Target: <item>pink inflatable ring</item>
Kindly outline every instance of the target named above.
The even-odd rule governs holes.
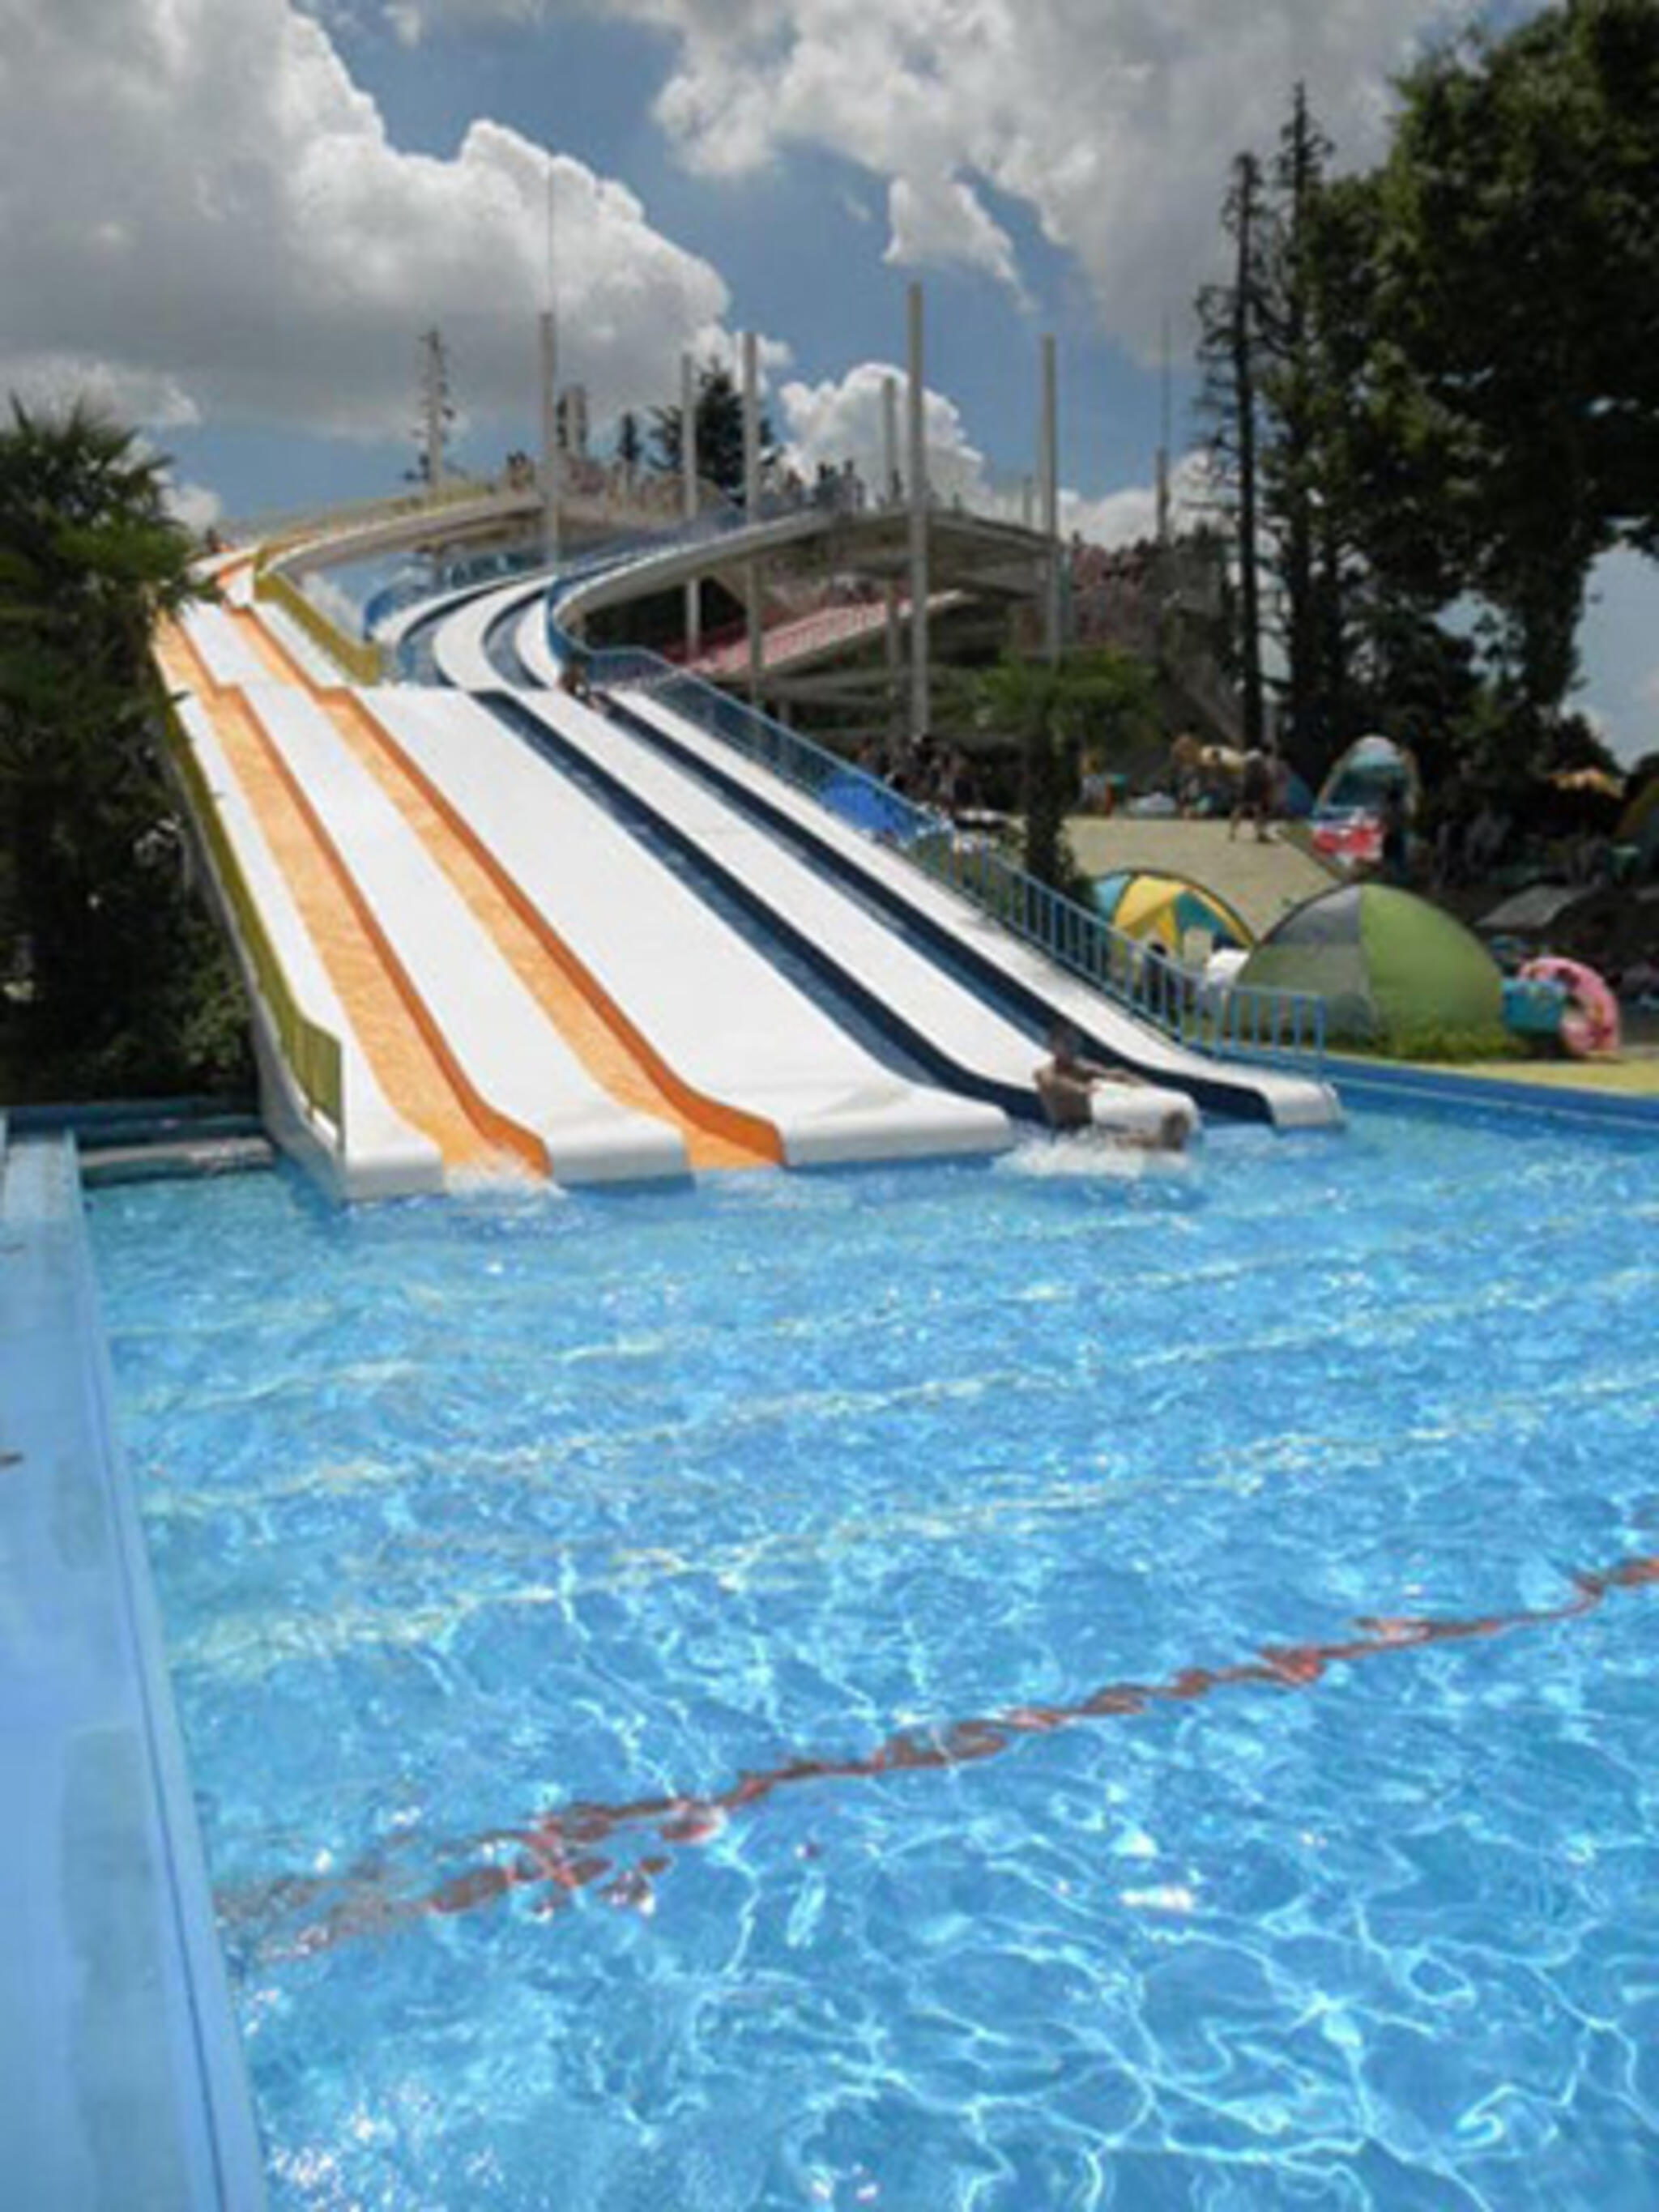
[[[1571,959],[1547,956],[1528,962],[1520,971],[1524,980],[1559,983],[1568,992],[1568,1004],[1559,1031],[1563,1046],[1572,1056],[1582,1058],[1619,1051],[1621,1040],[1620,1014],[1617,999],[1602,976],[1595,969]]]

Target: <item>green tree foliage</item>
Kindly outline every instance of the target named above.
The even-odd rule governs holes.
[[[1653,344],[1659,289],[1659,13],[1648,0],[1580,0],[1543,15],[1503,40],[1473,40],[1438,54],[1406,81],[1404,110],[1381,182],[1386,224],[1378,303],[1379,342],[1395,345],[1435,434],[1427,449],[1462,577],[1497,611],[1496,656],[1534,715],[1557,708],[1576,674],[1575,646],[1589,568],[1601,553],[1620,542],[1654,550],[1659,523],[1659,374]]]
[[[696,410],[696,438],[698,475],[740,503],[745,489],[742,392],[726,368],[713,358],[700,368]],[[654,461],[663,470],[675,473],[681,466],[682,437],[681,410],[678,405],[653,409],[650,437]],[[759,428],[763,466],[777,449],[769,418],[763,409]]]
[[[32,414],[14,399],[9,426],[0,431],[0,848],[5,857],[0,930],[10,948],[9,966],[28,975],[23,1016],[26,1049],[73,1071],[83,1083],[143,1081],[175,1071],[186,1030],[203,1044],[204,1002],[179,983],[181,970],[221,988],[224,976],[184,908],[182,834],[161,773],[158,743],[166,702],[149,651],[153,623],[193,596],[188,537],[166,511],[164,463],[140,450],[131,434],[78,405],[59,418]]]
[[[1030,875],[1072,896],[1084,886],[1066,838],[1065,820],[1078,806],[1081,762],[1085,751],[1097,757],[1108,769],[1137,776],[1153,771],[1161,763],[1164,749],[1153,674],[1145,665],[1123,653],[1107,649],[1070,655],[1055,665],[1011,654],[972,680],[971,714],[979,725],[1018,740],[1021,760],[1020,811],[1024,823],[1024,865]]]
[[[1252,200],[1241,161],[1224,217],[1236,252],[1235,283],[1209,295],[1204,325],[1212,400],[1223,402],[1221,458],[1238,482],[1240,392],[1253,398],[1265,629],[1278,632],[1289,748],[1310,775],[1340,741],[1372,722],[1431,745],[1435,727],[1462,726],[1483,757],[1504,748],[1540,761],[1577,671],[1576,646],[1590,567],[1610,546],[1659,549],[1659,9],[1649,0],[1571,0],[1504,36],[1469,36],[1440,50],[1407,78],[1389,156],[1371,175],[1328,178],[1328,149],[1299,94],[1260,196]],[[1255,252],[1239,250],[1248,216]]]

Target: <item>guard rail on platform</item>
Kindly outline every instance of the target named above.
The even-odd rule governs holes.
[[[1213,1054],[1292,1063],[1322,1073],[1325,1048],[1325,1001],[1315,994],[1216,981],[1122,932],[1029,874],[984,837],[964,836],[947,817],[908,800],[880,781],[693,675],[642,649],[623,648],[594,652],[587,662],[593,688],[609,690],[643,690],[690,723],[729,744],[961,894],[1050,958],[1182,1045]]]
[[[167,751],[186,793],[226,901],[231,909],[260,994],[274,1023],[285,1060],[307,1103],[337,1131],[343,1149],[345,1129],[342,1050],[339,1040],[301,1012],[251,893],[200,763],[178,718],[170,712],[167,717]]]

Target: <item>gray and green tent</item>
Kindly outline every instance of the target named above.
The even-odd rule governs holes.
[[[1239,975],[1238,982],[1316,994],[1327,1001],[1328,1040],[1401,1052],[1428,1040],[1449,1047],[1502,1030],[1502,972],[1473,933],[1430,902],[1408,892],[1373,884],[1340,886],[1316,896],[1286,915],[1254,951]]]

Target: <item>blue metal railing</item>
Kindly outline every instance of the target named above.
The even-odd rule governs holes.
[[[1219,1054],[1291,1061],[1323,1071],[1326,1006],[1319,995],[1217,981],[1167,956],[1160,945],[1135,939],[1030,875],[990,840],[960,833],[948,817],[904,798],[886,784],[702,679],[640,648],[594,652],[588,659],[591,681],[599,690],[647,690],[653,699],[825,805],[828,810],[955,890],[1066,969],[1186,1047]],[[555,652],[572,648],[549,615]]]

